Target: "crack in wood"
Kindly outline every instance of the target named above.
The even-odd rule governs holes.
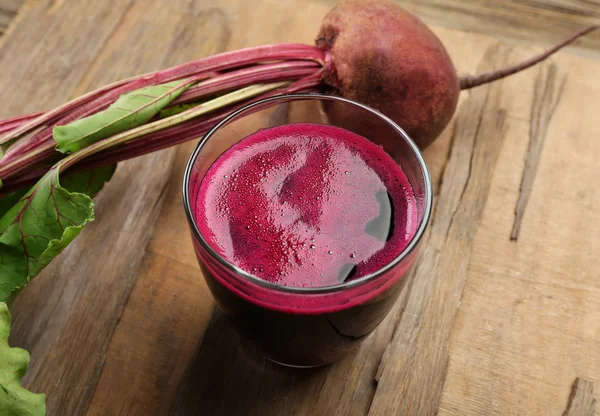
[[[474,147],[470,156],[468,165],[468,169],[464,183],[464,185],[459,198],[459,203],[456,208],[456,210],[452,213],[448,228],[447,229],[445,237],[448,238],[448,237],[456,216],[456,213],[461,204],[464,199],[465,193],[469,184],[472,172],[473,164],[473,159],[475,154]],[[484,113],[488,103],[490,90],[488,89],[484,92],[486,92],[485,97],[480,107],[480,111],[475,132],[475,136],[476,138],[479,134],[484,116]]]
[[[523,219],[535,181],[544,144],[548,131],[549,126],[563,92],[566,81],[565,75],[559,83],[556,64],[550,62],[541,64],[535,82],[533,99],[531,108],[530,129],[530,139],[528,148],[525,158],[525,164],[519,190],[519,195],[515,211],[515,217],[511,234],[509,239],[517,242]]]
[[[456,123],[452,123],[452,129],[450,138],[448,148],[445,154],[445,157],[442,163],[441,172],[438,179],[436,186],[434,188],[434,200],[436,199],[443,184],[444,174],[448,164],[449,158],[450,160],[451,150],[454,146]],[[432,216],[430,226],[432,225],[435,219],[435,216]]]
[[[571,392],[566,409],[562,416],[594,416],[595,410],[596,400],[593,395],[593,384],[591,381],[578,377],[573,384]]]
[[[22,0],[0,0],[0,37],[6,32],[10,25],[14,22],[18,12],[22,5]]]

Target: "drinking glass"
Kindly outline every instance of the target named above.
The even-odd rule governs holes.
[[[334,362],[359,345],[384,319],[398,297],[406,281],[405,277],[415,260],[423,234],[428,224],[432,203],[432,186],[428,169],[418,148],[402,129],[386,116],[362,104],[336,96],[316,94],[291,94],[267,98],[248,105],[234,112],[211,129],[201,140],[192,154],[186,168],[183,186],[184,205],[190,228],[194,247],[203,275],[219,307],[229,318],[243,338],[261,351],[268,359],[284,365],[298,367],[314,367]],[[335,285],[320,287],[289,287],[263,280],[241,269],[224,258],[209,245],[194,220],[193,209],[203,177],[216,159],[229,148],[258,129],[296,122],[322,123],[345,128],[361,135],[382,146],[403,169],[413,189],[417,203],[418,227],[414,236],[404,250],[388,264],[373,273]],[[352,114],[351,123],[347,119],[327,116],[328,112],[323,110],[336,110],[332,114]]]

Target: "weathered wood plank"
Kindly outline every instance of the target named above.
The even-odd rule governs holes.
[[[393,339],[388,346],[382,360],[377,377],[378,386],[369,415],[405,414],[433,415],[437,413],[444,385],[447,367],[451,332],[466,280],[472,242],[478,227],[487,198],[495,166],[503,141],[506,130],[505,120],[506,112],[501,108],[502,83],[495,83],[488,86],[474,90],[458,112],[454,134],[454,142],[444,174],[429,239],[425,251],[419,260],[404,318],[400,322]],[[508,52],[505,47],[497,46],[488,49],[478,70],[483,71],[506,64]]]
[[[122,354],[156,356],[179,355],[179,360],[171,362],[161,370],[167,374],[176,373],[187,367],[188,371],[181,383],[176,403],[170,414],[230,414],[237,411],[246,414],[329,414],[334,410],[339,414],[365,414],[371,405],[377,386],[373,381],[384,349],[397,331],[397,322],[405,306],[400,301],[391,315],[357,354],[333,366],[325,377],[320,371],[311,376],[299,375],[294,372],[289,373],[250,357],[239,345],[239,338],[218,313],[214,316],[193,360],[193,345],[186,338],[178,345],[145,345],[143,352],[137,352],[138,345],[119,344],[117,348],[125,348]],[[151,244],[152,252],[188,266],[191,274],[196,261],[188,241],[179,237],[188,231],[182,212],[178,193],[165,207],[156,236]],[[509,106],[511,117],[527,116],[529,111],[522,112],[528,98],[522,85],[535,85],[530,75],[520,75],[510,81],[504,81],[502,94],[497,97],[502,102],[495,107]],[[480,47],[489,47],[490,38],[468,36],[468,45],[460,44],[465,35],[441,30],[447,39],[454,40],[448,44],[454,56],[459,57],[459,68],[471,69],[482,56],[470,52]],[[426,153],[432,169],[435,183],[439,184],[453,129],[449,129],[443,138]],[[170,304],[194,325],[190,333],[195,334],[198,327],[204,325],[205,308],[200,313],[185,300],[181,305]],[[152,381],[161,380],[160,371],[155,368],[150,371],[150,379],[138,392],[139,398],[124,398],[129,403],[134,402],[141,403],[146,396],[159,393],[160,383],[153,386]],[[168,331],[172,323],[176,325],[182,318],[172,313],[173,318],[161,322],[159,331]],[[232,39],[232,48],[254,43],[252,37]],[[239,16],[231,2],[224,10],[226,16]],[[144,285],[153,285],[162,274],[153,272]],[[412,291],[410,297],[427,295],[422,289]],[[511,56],[511,62],[532,52],[524,49],[517,57]],[[243,30],[252,34],[253,24],[244,23]],[[248,18],[258,22],[261,9]],[[145,309],[136,309],[137,319],[142,319]],[[461,197],[448,190],[446,199]],[[156,305],[160,298],[157,293],[149,302]],[[184,163],[188,154],[183,154],[179,163]],[[160,316],[160,310],[152,310],[153,316]],[[261,33],[259,42],[270,34]],[[168,391],[166,401],[171,399],[172,390]],[[132,365],[127,373],[132,374],[135,370]],[[508,242],[508,228],[503,231]],[[512,160],[522,153],[511,154]],[[236,400],[225,404],[234,395]],[[452,186],[444,180],[442,186]],[[496,156],[499,148],[492,147]],[[485,179],[491,181],[489,171]],[[455,168],[465,167],[456,163]],[[518,182],[512,191],[516,193]],[[194,284],[192,277],[187,282]],[[125,380],[130,376],[123,374]],[[507,91],[507,82],[511,85]],[[464,397],[457,396],[456,401]]]
[[[585,27],[598,24],[600,20],[600,2],[596,0],[527,0],[523,1],[449,0],[396,0],[402,5],[417,15],[429,24],[462,30],[473,33],[479,33],[506,39],[519,39],[529,44],[548,45],[558,42],[563,38]],[[600,32],[596,31],[578,41],[577,45],[581,46],[583,53],[596,57],[600,56]]]
[[[166,201],[153,238],[149,245],[144,267],[141,271],[122,319],[109,346],[106,363],[87,415],[126,415],[146,414],[152,409],[158,414],[165,414],[171,405],[182,375],[192,361],[212,312],[213,301],[200,272],[192,247],[181,198],[181,184],[185,165],[195,143],[188,143],[179,148],[173,173],[166,191]],[[182,34],[189,53],[199,56],[215,53],[220,49],[233,49],[277,41],[296,41],[311,43],[320,23],[313,17],[324,15],[327,5],[307,1],[294,17],[289,12],[290,2],[257,2],[250,4],[244,0],[223,2],[215,0],[190,1],[189,17],[183,24]],[[213,51],[206,45],[213,45]]]
[[[108,357],[87,415],[120,415],[165,414],[174,396],[179,379],[191,357],[209,319],[214,304],[200,273],[190,244],[189,235],[181,201],[181,183],[185,164],[196,143],[186,143],[178,149],[174,170],[165,189],[166,202],[156,227],[155,232],[124,314],[107,353]],[[194,1],[184,8],[181,19],[177,24],[177,32],[172,39],[182,46],[173,47],[171,51],[181,61],[214,54],[225,49],[230,32],[227,20],[218,8],[208,7],[200,1]],[[156,246],[181,256],[188,254],[188,260],[184,263],[170,256],[163,256],[152,248]],[[170,1],[154,4],[157,14],[165,13],[172,7]]]
[[[600,17],[600,3],[596,0],[559,0],[547,1],[535,0],[506,2],[502,0],[486,1],[454,0],[450,1],[440,0],[398,0],[402,5],[416,14],[430,24],[512,39],[519,39],[537,44],[550,44],[588,25],[598,24]],[[0,35],[4,32],[25,0],[0,0]],[[586,49],[586,53],[598,56],[600,43],[600,33],[594,33],[577,42],[579,46]],[[333,4],[337,0],[326,0]]]
[[[118,328],[110,343],[107,360],[100,376],[94,396],[86,415],[165,415],[174,399],[179,381],[206,326],[213,308],[212,298],[206,287],[197,283],[199,277],[197,267],[188,266],[156,254],[147,254]],[[186,314],[180,314],[181,310],[190,311]]]
[[[48,414],[72,415],[83,413],[91,399],[106,355],[106,350],[139,269],[146,245],[152,235],[155,220],[160,212],[175,150],[168,150],[120,165],[113,179],[96,199],[96,221],[86,228],[71,246],[41,274],[19,298],[15,304],[13,342],[30,350],[32,359],[25,384],[33,390],[46,392]],[[2,115],[10,115],[46,108],[64,102],[71,96],[122,77],[160,68],[190,59],[192,55],[176,55],[187,47],[185,42],[178,44],[175,39],[181,35],[177,25],[188,10],[186,2],[158,1],[149,9],[146,2],[121,1],[113,3],[91,1],[71,2],[37,2],[29,4],[16,29],[8,33],[2,45],[0,63],[3,69],[1,98],[3,103]],[[82,16],[86,18],[87,24],[82,24]]]
[[[509,121],[509,130],[495,172],[492,185],[481,223],[473,245],[468,278],[453,330],[449,368],[439,415],[447,416],[458,414],[503,416],[510,415],[560,415],[565,409],[573,380],[577,375],[596,383],[600,382],[600,358],[596,352],[600,349],[600,279],[596,268],[600,231],[597,208],[600,203],[600,194],[593,182],[599,177],[600,131],[595,114],[600,113],[600,84],[594,75],[600,66],[597,61],[562,55],[553,58],[558,70],[557,79],[567,76],[561,97],[548,127],[535,182],[523,220],[518,242],[511,242],[509,238],[528,146],[532,108],[548,105],[535,100],[534,84],[547,68],[538,67],[523,74],[520,79],[510,78],[505,81],[504,88]],[[518,51],[518,55],[525,56],[526,51]]]

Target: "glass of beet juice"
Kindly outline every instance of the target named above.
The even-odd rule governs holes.
[[[314,94],[294,94],[268,98],[251,104],[234,112],[206,134],[190,157],[184,177],[184,203],[198,260],[205,279],[220,309],[228,316],[242,336],[271,360],[288,366],[311,367],[334,362],[360,344],[384,319],[402,290],[406,276],[417,255],[419,243],[428,223],[432,202],[431,180],[421,153],[404,131],[385,116],[361,104],[337,97]],[[272,114],[283,114],[277,106],[285,106],[288,116],[284,123]],[[335,114],[351,115],[337,121]]]

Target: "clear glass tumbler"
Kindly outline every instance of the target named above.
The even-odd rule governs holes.
[[[339,97],[316,94],[293,94],[268,98],[248,105],[236,111],[212,128],[202,139],[191,156],[186,168],[183,186],[184,205],[191,231],[195,251],[205,279],[219,307],[230,319],[241,335],[271,360],[288,366],[309,367],[324,365],[335,361],[360,344],[381,322],[389,312],[404,286],[406,276],[416,257],[420,241],[428,224],[432,203],[432,189],[430,175],[419,149],[400,127],[384,115],[364,105]],[[351,130],[382,146],[403,169],[413,188],[418,204],[418,229],[408,246],[392,261],[374,273],[332,286],[300,288],[284,286],[262,280],[228,262],[208,244],[194,221],[193,208],[202,179],[215,160],[228,148],[260,128],[296,122],[307,122],[329,124]],[[348,126],[327,117],[322,109],[330,107],[359,116],[364,123]]]

